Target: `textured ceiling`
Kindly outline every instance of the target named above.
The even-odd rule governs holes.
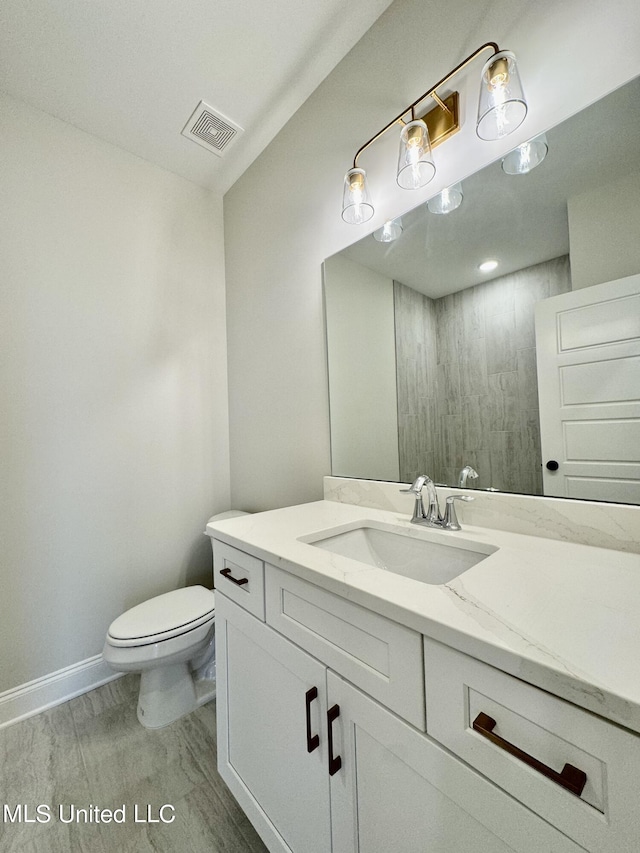
[[[297,109],[389,5],[391,0],[360,0],[346,5],[342,0],[190,0],[189,4],[168,0],[4,0],[0,6],[0,90],[73,125],[205,187],[225,192],[266,146]],[[181,135],[181,130],[201,99],[244,129],[244,133],[222,159]]]

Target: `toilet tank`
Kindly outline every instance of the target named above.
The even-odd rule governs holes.
[[[207,525],[209,523],[220,521],[231,518],[243,516],[250,513],[238,510],[230,510],[225,512],[220,513],[213,516],[207,521]]]

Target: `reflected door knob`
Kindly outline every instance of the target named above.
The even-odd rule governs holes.
[[[549,460],[546,464],[546,468],[550,471],[557,471],[559,468],[559,464],[557,461],[553,460]]]

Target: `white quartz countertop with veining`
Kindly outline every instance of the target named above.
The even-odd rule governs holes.
[[[206,533],[309,581],[609,719],[640,733],[640,555],[491,529],[464,525],[463,531],[451,532],[413,526],[406,514],[330,501],[319,501],[208,524]],[[445,585],[430,585],[329,552],[298,540],[313,533],[364,521],[397,525],[410,535],[456,545],[456,539],[498,549],[483,560]]]

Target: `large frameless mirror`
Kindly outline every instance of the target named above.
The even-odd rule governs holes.
[[[424,472],[443,485],[640,504],[640,128],[640,80],[633,81],[551,130],[532,146],[465,179],[448,197],[435,199],[324,261],[333,475],[407,482]]]

